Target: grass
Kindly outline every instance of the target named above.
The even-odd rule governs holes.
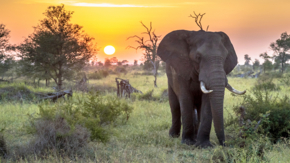
[[[171,123],[171,115],[168,101],[155,101],[133,100],[127,99],[127,102],[131,104],[134,108],[129,120],[125,125],[120,125],[113,129],[113,135],[109,142],[105,143],[97,142],[91,142],[87,150],[87,156],[79,157],[75,158],[61,157],[53,152],[45,158],[40,158],[33,156],[23,159],[16,160],[19,162],[111,162],[202,162],[289,162],[290,158],[290,142],[286,141],[270,146],[271,148],[265,151],[263,159],[254,154],[249,153],[250,149],[235,147],[223,147],[218,146],[208,149],[197,149],[191,146],[181,144],[181,138],[169,138],[168,133]],[[27,143],[31,139],[31,135],[26,134],[22,129],[23,124],[27,123],[28,119],[27,114],[38,114],[38,107],[36,103],[30,103],[29,101],[19,102],[12,102],[4,101],[0,103],[0,129],[5,123],[6,127],[4,134],[9,149],[13,149],[20,145]],[[146,92],[154,89],[153,96],[159,96],[167,87],[167,78],[165,74],[158,77],[157,82],[158,88],[154,88],[153,84],[154,76],[136,75],[130,73],[124,74],[122,73],[118,75],[111,75],[101,80],[90,80],[89,85],[100,85],[116,87],[115,78],[117,77],[125,79],[129,79],[131,85],[141,91]],[[225,91],[224,109],[225,107],[224,115],[225,119],[233,114],[233,106],[241,102],[243,98],[236,96],[232,96],[229,91]],[[255,84],[257,79],[233,78],[229,77],[229,82],[233,87],[241,91],[245,89],[250,93],[250,88]],[[284,85],[280,85],[281,89],[278,93],[280,96],[288,93],[289,87]],[[36,88],[28,87],[34,92],[52,91],[49,89],[40,87]],[[78,97],[82,98],[87,96],[83,93],[74,92],[73,100]],[[214,145],[217,139],[213,128],[211,134],[211,140]],[[106,94],[117,94],[114,92],[106,92]],[[279,84],[279,80],[274,80],[275,84]],[[0,88],[7,86],[1,83]],[[17,85],[10,84],[9,86],[16,87]],[[1,160],[5,162],[11,162],[8,160]],[[255,150],[254,146],[251,150]]]

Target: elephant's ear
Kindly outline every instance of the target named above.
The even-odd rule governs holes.
[[[233,46],[228,36],[223,32],[218,32],[223,38],[223,42],[225,47],[226,47],[228,51],[228,55],[225,62],[224,67],[226,74],[228,74],[234,69],[238,62],[237,60],[237,56]]]
[[[187,40],[194,31],[178,30],[170,33],[165,36],[160,43],[158,47],[157,52],[158,56],[167,64],[173,67],[177,73],[179,75],[183,78],[186,79],[190,79],[192,72],[194,69],[194,67],[189,57],[189,46],[187,42]]]

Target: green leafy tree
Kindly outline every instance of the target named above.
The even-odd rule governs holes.
[[[245,61],[245,65],[248,66],[250,65],[251,57],[250,58],[248,54],[245,54],[244,57]]]
[[[273,66],[272,62],[270,60],[268,60],[272,57],[270,56],[265,52],[265,53],[260,54],[260,58],[261,56],[264,60],[264,63],[262,64],[264,72],[266,72],[266,69],[268,71],[272,70]]]
[[[93,41],[95,39],[84,33],[82,26],[70,22],[74,12],[65,10],[64,5],[59,6],[49,6],[47,10],[43,13],[45,17],[43,20],[40,20],[40,24],[34,27],[34,32],[26,38],[24,42],[18,48],[20,51],[20,55],[22,66],[22,70],[29,70],[25,72],[28,73],[32,72],[36,73],[46,74],[56,82],[58,89],[62,89],[63,81],[67,79],[71,79],[75,71],[79,71],[88,63],[90,58],[96,54],[96,50]]]
[[[260,67],[260,61],[257,59],[256,58],[253,64],[253,69],[256,70]]]
[[[13,56],[9,55],[10,54],[6,53],[13,49],[11,45],[9,43],[10,31],[6,28],[4,24],[0,24],[0,75],[2,76],[2,80],[3,78],[5,73],[15,65],[15,60],[14,62]]]
[[[285,69],[287,64],[286,63],[290,58],[290,53],[289,55],[290,47],[290,35],[287,34],[287,32],[283,32],[285,33],[282,33],[279,39],[278,39],[274,42],[270,44],[270,48],[274,51],[275,55],[274,53],[275,63],[278,63],[276,64],[280,65],[280,69],[282,73],[283,73]]]

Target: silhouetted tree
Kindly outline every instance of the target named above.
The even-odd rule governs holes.
[[[18,48],[21,52],[19,56],[23,65],[23,70],[31,70],[25,73],[36,72],[45,74],[46,73],[54,80],[58,87],[58,89],[62,89],[63,81],[66,79],[71,79],[74,72],[82,69],[88,62],[90,58],[96,54],[96,50],[93,42],[94,38],[91,37],[84,33],[82,26],[70,22],[73,12],[64,9],[64,5],[58,6],[49,6],[48,8],[44,13],[45,18],[41,20],[39,25],[34,28],[34,32],[26,38],[24,42]]]
[[[245,64],[243,65],[249,66],[250,64],[251,59],[248,54],[245,54],[244,57],[245,61]]]
[[[290,59],[290,53],[289,55],[290,47],[290,35],[287,34],[287,32],[283,32],[285,33],[282,33],[279,39],[278,39],[274,42],[270,44],[270,48],[274,51],[274,55],[275,61],[278,65],[281,65],[281,69],[280,69],[283,74],[284,71],[286,66],[286,62]]]
[[[265,52],[265,53],[260,54],[260,58],[261,56],[264,60],[264,63],[262,64],[264,72],[266,72],[267,69],[269,71],[272,70],[273,66],[271,61],[269,59],[272,57],[270,56]]]
[[[146,26],[141,22],[142,26],[146,29],[146,32],[141,33],[144,34],[148,36],[149,38],[149,40],[144,40],[144,37],[142,37],[135,35],[127,38],[127,40],[132,38],[136,38],[135,42],[136,41],[139,45],[137,47],[129,46],[128,47],[128,48],[132,48],[137,50],[140,49],[145,51],[144,56],[145,62],[149,63],[149,61],[152,65],[154,69],[154,70],[153,74],[155,79],[154,82],[154,86],[157,87],[157,73],[159,65],[159,61],[160,61],[159,57],[157,55],[158,42],[160,38],[160,36],[158,36],[154,33],[156,32],[152,30],[152,22],[150,22],[150,26],[149,28]]]
[[[134,66],[138,65],[138,60],[134,60]]]
[[[253,69],[256,70],[260,67],[260,61],[257,59],[256,58],[253,64]]]
[[[108,67],[111,66],[111,62],[109,58],[105,58],[104,66]]]
[[[3,78],[5,73],[14,66],[16,62],[15,61],[13,58],[13,56],[9,55],[7,52],[13,49],[11,45],[9,43],[10,31],[6,28],[4,24],[0,24],[0,75],[2,76],[2,80]]]
[[[103,66],[104,65],[100,60],[98,63],[98,66]]]
[[[117,63],[118,66],[121,66],[122,64],[121,60],[120,62],[119,60]]]
[[[128,60],[124,60],[123,59],[122,64],[127,64],[128,62]]]
[[[111,59],[110,57],[110,61],[111,65],[112,63],[116,63],[117,65],[118,59],[116,57],[112,57]]]

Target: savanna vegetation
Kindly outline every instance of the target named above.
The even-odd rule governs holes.
[[[107,58],[104,63],[93,60],[92,55],[96,53],[92,38],[83,33],[81,26],[68,23],[73,13],[66,10],[63,5],[49,7],[44,14],[46,18],[40,21],[34,32],[19,46],[8,44],[10,31],[4,25],[0,24],[0,143],[0,162],[230,162],[289,162],[290,144],[289,136],[290,126],[290,73],[288,67],[289,34],[283,33],[280,39],[269,45],[275,53],[272,57],[266,53],[260,55],[264,60],[263,65],[257,60],[251,63],[250,55],[245,55],[245,63],[236,67],[228,77],[229,82],[238,90],[248,89],[246,95],[236,96],[227,91],[225,93],[224,112],[226,140],[226,147],[219,146],[214,130],[211,131],[211,142],[216,145],[212,148],[202,149],[181,144],[181,138],[169,138],[168,131],[171,125],[171,116],[167,91],[167,78],[165,72],[165,63],[161,62],[159,67],[152,68],[158,59],[152,59],[156,49],[147,50],[144,56],[150,58],[139,65],[136,59],[133,65],[129,65],[127,60],[119,61],[115,58]],[[116,77],[128,80],[133,87],[144,93],[132,93],[130,98],[117,97]],[[59,98],[54,102],[48,98],[43,98],[52,92],[56,92],[69,88],[73,93],[71,97]],[[152,30],[142,23],[147,31],[146,35],[152,35],[158,39]],[[140,42],[139,49],[145,48],[144,42]],[[134,36],[135,39],[143,40],[143,37]],[[16,56],[11,55],[10,51],[15,51]]]

